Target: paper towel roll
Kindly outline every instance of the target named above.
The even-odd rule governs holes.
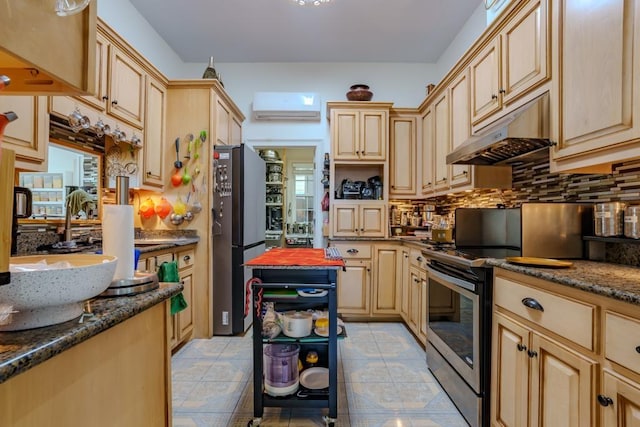
[[[118,258],[117,264],[113,280],[127,279],[134,278],[134,215],[133,206],[129,205],[103,205],[102,225],[103,245],[103,253],[107,255],[112,255]]]

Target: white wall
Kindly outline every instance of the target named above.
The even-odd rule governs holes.
[[[437,80],[433,82],[435,84],[447,74],[448,72],[469,48],[474,41],[481,35],[488,25],[484,3],[481,3],[467,21],[461,30],[450,45],[443,53],[438,60],[437,65]]]
[[[98,7],[97,14],[122,37],[127,41],[157,68],[169,78],[181,78],[182,74],[183,61],[159,35],[147,21],[128,0],[102,0],[97,2]]]

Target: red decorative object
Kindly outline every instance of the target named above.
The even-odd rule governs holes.
[[[373,93],[369,90],[369,86],[362,84],[356,84],[351,86],[349,91],[346,94],[346,96],[349,101],[369,101],[373,98]]]

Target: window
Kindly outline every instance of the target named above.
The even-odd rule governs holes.
[[[313,163],[293,163],[292,166],[294,186],[294,191],[295,209],[293,217],[295,222],[306,225],[305,229],[308,234],[313,234],[314,214],[314,167]]]

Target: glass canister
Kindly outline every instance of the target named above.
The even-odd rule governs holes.
[[[626,205],[622,202],[611,202],[607,203],[599,203],[595,205],[594,214],[594,228],[596,236],[606,237],[619,236],[623,235],[624,214]]]
[[[629,238],[638,239],[640,238],[640,226],[639,222],[640,212],[640,205],[633,205],[625,207],[624,224],[624,236]]]
[[[292,394],[298,390],[299,384],[299,376],[298,365],[300,346],[296,344],[267,344],[264,348],[264,358],[263,356],[264,370],[265,392],[273,396],[284,396]]]

